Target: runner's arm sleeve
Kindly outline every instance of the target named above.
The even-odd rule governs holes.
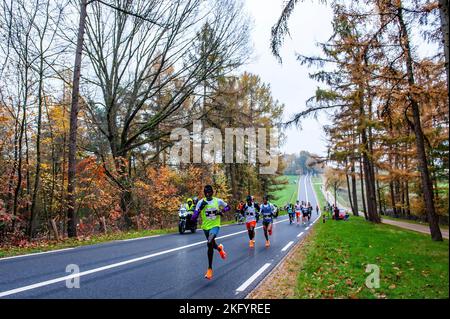
[[[197,204],[196,208],[195,209],[191,218],[191,220],[195,220],[197,219],[200,212],[203,207],[203,199],[201,199]]]
[[[218,199],[218,202],[219,206],[224,207],[223,210],[225,212],[227,212],[231,210],[231,207],[225,202],[221,199]]]

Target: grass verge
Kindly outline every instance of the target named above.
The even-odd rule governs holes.
[[[312,244],[306,248],[306,259],[299,271],[296,294],[296,298],[448,298],[449,276],[448,269],[449,265],[448,240],[441,242],[430,241],[429,236],[387,225],[370,223],[361,218],[357,218],[352,216],[348,222],[328,220],[325,224],[317,224]],[[368,264],[377,265],[380,270],[380,288],[370,289],[366,287],[365,282],[368,275],[365,271]]]
[[[293,298],[298,299],[323,298],[350,298],[371,299],[375,298],[404,299],[427,298],[449,298],[449,241],[440,242],[432,242],[428,235],[401,229],[394,226],[370,223],[361,218],[351,216],[349,222],[328,220],[324,223],[319,222],[314,225],[312,233],[293,249],[291,256],[287,256],[284,261],[248,298]],[[380,270],[380,288],[367,288],[365,284],[367,278],[371,273],[366,273],[366,265],[377,265]],[[325,204],[318,180],[313,181],[313,186],[321,207]]]
[[[430,240],[428,235],[402,229],[388,225],[370,223],[361,218],[351,216],[349,222],[329,220],[325,223],[317,223],[313,237],[310,245],[306,245],[305,259],[298,271],[296,298],[391,298],[395,299],[406,298],[448,298],[449,274],[449,245],[448,240],[441,242],[434,242]],[[368,264],[378,265],[380,272],[380,287],[371,289],[366,287],[365,282],[368,275],[365,271]],[[325,199],[321,191],[319,180],[314,180],[313,186],[321,207],[325,205]]]

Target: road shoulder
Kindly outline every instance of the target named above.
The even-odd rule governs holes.
[[[307,255],[306,247],[313,239],[315,231],[315,227],[311,227],[313,228],[300,240],[296,244],[289,252],[273,269],[258,285],[255,289],[246,296],[246,299],[291,299],[296,298],[297,281],[299,268],[301,269]]]

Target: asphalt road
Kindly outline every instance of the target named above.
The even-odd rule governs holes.
[[[299,240],[303,238],[310,229],[308,225],[290,225],[286,216],[275,218],[270,248],[266,248],[261,222],[257,226],[255,248],[248,248],[248,236],[244,225],[232,225],[222,227],[217,241],[223,244],[228,256],[227,260],[222,260],[216,251],[213,264],[214,277],[210,282],[203,277],[207,267],[206,244],[203,232],[165,235],[139,239],[118,241],[51,252],[0,259],[0,298],[63,298],[67,299],[88,298],[167,298],[184,299],[243,298],[268,274]],[[309,177],[303,176],[299,179],[299,199],[310,201],[315,208],[316,199]],[[76,286],[79,279],[79,288],[68,288],[67,284]],[[75,264],[79,269],[79,274],[72,272]],[[312,221],[319,217],[314,210]]]

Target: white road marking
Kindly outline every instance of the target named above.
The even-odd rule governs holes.
[[[236,291],[237,293],[245,291],[246,288],[259,276],[272,264],[269,263],[264,264],[259,270],[248,279],[240,286],[236,289]]]
[[[307,186],[306,184],[307,176],[305,176],[304,183],[305,188],[305,192],[306,202],[309,202],[308,195]]]
[[[301,191],[301,182],[302,176],[300,176],[298,182],[298,196],[297,200],[300,200],[301,194],[300,189]]]
[[[124,242],[131,241],[139,240],[144,239],[152,238],[162,236],[160,235],[153,235],[151,236],[141,237],[129,239],[122,240],[120,240]]]
[[[6,291],[0,292],[0,298],[3,297],[34,289],[60,282],[70,279],[77,278],[87,275],[99,272],[129,264],[144,260],[176,251],[203,244],[207,242],[206,239],[202,241],[183,246],[155,253],[132,259],[112,264],[71,275],[60,277],[53,279],[29,285]],[[220,239],[247,232],[247,230],[237,232],[219,237],[216,239]],[[274,224],[280,223],[289,220],[287,219],[275,222]],[[263,228],[260,226],[256,228]]]
[[[294,242],[295,241],[290,241],[281,251],[283,252],[287,250]]]
[[[297,237],[301,237],[304,233],[305,232],[302,232],[298,234]]]
[[[309,225],[308,228],[307,226],[305,230],[307,230],[311,227]]]
[[[65,251],[72,250],[76,248],[82,247],[84,246],[76,246],[78,247],[73,247],[55,250],[53,250],[42,252],[33,253],[15,256],[0,258],[0,262],[6,260],[19,258],[26,257],[30,256],[30,257],[38,255],[53,253]],[[129,239],[119,240],[114,240],[110,242],[122,242],[133,241],[143,239],[145,239],[162,236],[160,235],[153,235],[151,236],[141,237]]]
[[[39,255],[52,253],[57,252],[66,251],[74,249],[76,247],[73,247],[69,248],[61,249],[57,250],[53,250],[42,252],[33,253],[21,255],[8,257],[2,258],[1,257],[0,262],[4,260],[14,259],[19,258],[30,256],[34,256]]]

